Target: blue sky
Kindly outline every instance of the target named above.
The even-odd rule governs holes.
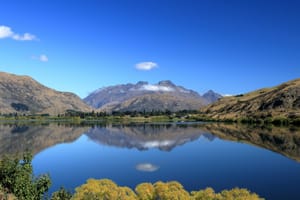
[[[299,78],[300,72],[300,1],[280,0],[130,0],[1,0],[0,15],[0,71],[23,75],[29,75],[39,82],[57,90],[73,92],[83,98],[97,88],[116,84],[133,83],[141,80],[155,83],[161,80],[171,80],[175,83],[197,91],[202,94],[207,90],[212,89],[222,94],[238,94],[264,87],[273,86],[292,79]],[[147,66],[148,71],[140,69]]]

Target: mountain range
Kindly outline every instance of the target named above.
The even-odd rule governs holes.
[[[161,81],[156,84],[151,84],[141,81],[135,84],[130,83],[107,87],[96,90],[85,98],[81,99],[75,94],[68,92],[60,92],[44,86],[28,76],[20,76],[3,72],[0,72],[0,114],[14,113],[29,114],[46,114],[55,115],[64,113],[68,110],[73,110],[85,112],[89,112],[93,110],[110,112],[117,111],[163,111],[168,110],[172,111],[187,110],[198,110],[204,115],[209,118],[220,119],[255,118],[261,119],[271,117],[271,118],[278,117],[300,119],[300,79],[289,81],[274,87],[261,89],[251,92],[228,97],[223,97],[211,90],[201,96],[195,91],[176,85],[170,81]]]
[[[198,110],[202,107],[211,103],[222,97],[222,96],[216,93],[211,90],[202,96],[192,90],[176,85],[168,80],[161,81],[156,84],[151,84],[141,81],[135,84],[130,83],[102,88],[95,91],[85,98],[84,97],[84,102],[93,107],[102,111],[110,112],[115,111],[154,111],[168,110],[172,111],[187,110]]]
[[[170,81],[161,81],[156,84],[151,84],[141,81],[136,84],[126,84],[106,87],[95,91],[82,100],[75,94],[68,92],[62,92],[56,91],[41,84],[28,76],[20,76],[3,72],[0,72],[0,114],[12,113],[33,114],[46,114],[55,115],[64,113],[68,110],[73,110],[78,111],[89,112],[93,110],[110,112],[115,111],[163,111],[168,110],[172,111],[185,110],[198,110],[202,107],[217,100],[221,95],[210,91],[202,96],[196,92],[174,84]]]

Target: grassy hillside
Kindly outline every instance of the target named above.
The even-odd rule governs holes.
[[[46,113],[51,115],[55,115],[63,113],[67,110],[78,110],[87,112],[91,110],[79,97],[72,93],[66,92],[59,92],[44,86],[39,83],[28,76],[21,76],[0,72],[0,110],[1,114],[9,113],[32,114],[42,114]]]
[[[207,116],[214,119],[222,119],[220,120],[229,119],[252,118],[260,119],[273,118],[286,118],[295,119],[300,117],[300,79],[296,79],[271,88],[265,88],[248,93],[229,97],[225,97],[214,103],[201,109],[201,112]]]

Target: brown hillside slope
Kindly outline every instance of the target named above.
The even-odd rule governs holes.
[[[230,97],[225,97],[214,103],[200,110],[204,113],[209,117],[216,119],[235,119],[245,117],[263,118],[270,117],[287,117],[291,118],[300,117],[300,79],[296,79],[271,88],[266,88],[245,94],[238,95]]]
[[[115,111],[122,111],[120,112],[129,111],[145,111],[150,112],[153,110],[169,110],[173,112],[181,110],[197,110],[205,105],[205,102],[198,98],[193,98],[181,96],[179,95],[175,96],[172,94],[146,94],[144,95],[132,98],[121,103],[113,105],[108,105],[104,106],[99,110],[108,112]]]
[[[154,84],[150,84],[144,81],[140,81],[135,84],[130,83],[106,87],[96,90],[83,100],[89,105],[100,111],[104,111],[108,112],[119,111],[121,112],[126,111],[163,111],[168,110],[172,111],[187,110],[197,110],[204,106],[217,100],[222,96],[212,91],[207,92],[202,96],[194,91],[175,84],[169,80],[165,80]]]
[[[64,113],[68,109],[83,111],[89,111],[90,107],[83,102],[81,100],[79,97],[72,93],[66,92],[59,92],[44,86],[39,83],[28,76],[21,76],[0,72],[0,113],[12,113],[19,112],[17,113],[36,114],[47,113],[53,115]]]

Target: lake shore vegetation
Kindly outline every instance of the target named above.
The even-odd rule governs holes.
[[[300,126],[300,116],[293,114],[291,114],[286,117],[282,116],[273,116],[269,115],[251,116],[236,117],[226,118],[214,118],[203,112],[195,110],[185,110],[174,112],[168,110],[162,111],[156,111],[154,110],[150,112],[132,111],[121,111],[123,112],[116,111],[111,113],[103,112],[104,111],[98,112],[94,111],[90,112],[84,112],[72,110],[67,110],[65,113],[54,116],[47,114],[33,114],[35,115],[14,113],[6,114],[0,114],[0,122],[37,122],[41,123],[58,122],[65,122],[77,124],[82,123],[128,123],[167,122],[223,122],[245,124],[271,125],[280,126],[290,126],[288,125]]]

